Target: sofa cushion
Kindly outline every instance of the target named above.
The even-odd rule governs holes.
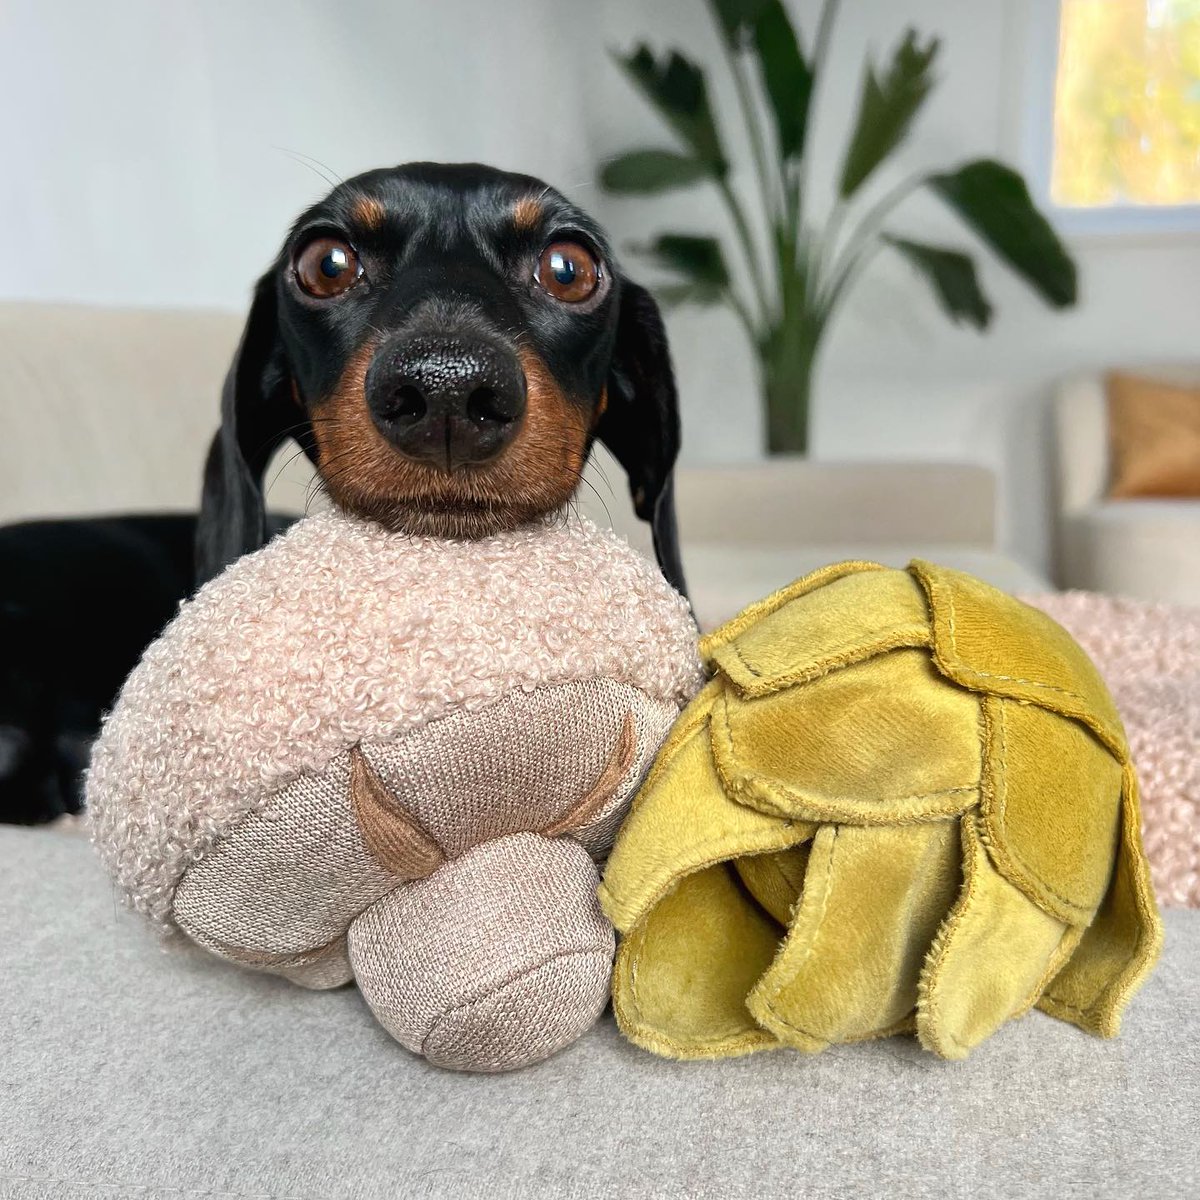
[[[164,954],[150,928],[119,908],[85,840],[53,831],[0,829],[5,900],[0,909],[0,1195],[24,1200],[78,1200],[85,1197],[380,1200],[397,1196],[824,1195],[1183,1196],[1196,1169],[1195,1113],[1200,1108],[1199,1017],[1188,1001],[1200,975],[1200,913],[1168,911],[1168,944],[1160,967],[1129,1010],[1120,1039],[1103,1043],[1037,1013],[1017,1022],[960,1064],[930,1061],[907,1039],[836,1048],[816,1060],[786,1051],[719,1063],[676,1064],[658,1060],[622,1041],[608,1019],[561,1055],[514,1075],[485,1077],[445,1073],[405,1053],[377,1026],[353,989],[314,993],[225,965],[182,943]]]

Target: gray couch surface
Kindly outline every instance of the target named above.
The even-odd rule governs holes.
[[[409,1055],[387,1037],[353,989],[311,994],[276,978],[239,971],[187,947],[164,953],[148,925],[119,907],[85,840],[59,832],[5,828],[0,840],[0,1197],[340,1200],[433,1196],[508,1196],[1071,1197],[1197,1197],[1200,1189],[1200,912],[1168,912],[1168,946],[1158,972],[1131,1006],[1121,1039],[1104,1043],[1038,1013],[1007,1027],[962,1063],[939,1062],[905,1038],[835,1049],[815,1058],[784,1051],[718,1063],[674,1064],[623,1043],[609,1017],[573,1048],[538,1066],[504,1077],[446,1074]]]

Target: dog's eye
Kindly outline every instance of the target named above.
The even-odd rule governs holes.
[[[591,297],[596,291],[600,282],[600,265],[589,249],[575,242],[553,242],[541,253],[536,272],[536,279],[539,285],[554,298],[567,303],[579,303]]]
[[[335,237],[323,236],[310,241],[297,256],[294,269],[297,280],[304,291],[317,298],[329,298],[342,294],[357,282],[362,272],[357,254],[349,244]]]

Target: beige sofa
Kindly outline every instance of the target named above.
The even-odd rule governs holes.
[[[962,1063],[936,1062],[907,1037],[839,1047],[815,1058],[786,1051],[715,1063],[666,1063],[622,1041],[609,1017],[563,1054],[515,1075],[468,1077],[440,1071],[402,1051],[375,1023],[356,989],[310,993],[271,976],[234,970],[184,945],[164,954],[144,920],[122,910],[85,839],[55,830],[0,829],[0,1196],[17,1200],[93,1200],[97,1197],[386,1200],[393,1197],[1072,1196],[1192,1196],[1196,1167],[1196,1016],[1187,1004],[1200,970],[1200,928],[1193,912],[1168,913],[1168,948],[1160,969],[1131,1007],[1121,1040],[1102,1043],[1039,1013],[1011,1025]],[[192,505],[204,446],[216,419],[216,389],[238,329],[233,317],[0,308],[5,432],[0,444],[2,516]],[[688,569],[707,620],[822,560],[863,553],[898,561],[917,549],[1025,584],[992,546],[992,480],[984,470],[946,466],[849,467],[787,464],[680,472],[679,488]],[[595,479],[617,524],[645,537],[626,509],[624,483],[611,463]],[[303,500],[303,479],[286,479],[271,495],[281,507]]]
[[[1200,605],[1200,499],[1107,499],[1110,465],[1105,378],[1099,374],[1081,374],[1066,379],[1058,389],[1054,409],[1058,496],[1056,533],[1061,585],[1148,600]],[[1154,372],[1167,381],[1189,384],[1200,383],[1200,368]]]
[[[0,381],[0,409],[9,435],[0,441],[0,521],[51,515],[195,507],[205,449],[217,423],[219,385],[240,331],[240,316],[213,312],[113,310],[73,306],[0,304],[0,350],[7,369]],[[835,464],[777,461],[737,467],[682,467],[676,485],[685,565],[697,614],[710,627],[745,605],[819,566],[845,558],[869,558],[900,565],[915,555],[972,571],[1008,590],[1035,590],[1046,585],[1035,573],[995,551],[995,484],[989,470],[954,464]],[[579,498],[579,509],[649,550],[649,531],[633,514],[624,477],[615,462],[599,451]],[[267,473],[269,504],[281,512],[300,512],[311,498],[308,462],[288,443]]]

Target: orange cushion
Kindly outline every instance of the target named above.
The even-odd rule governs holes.
[[[1112,468],[1109,495],[1114,498],[1149,496],[1200,496],[1200,387],[1189,387],[1113,372],[1107,378],[1109,430]]]

